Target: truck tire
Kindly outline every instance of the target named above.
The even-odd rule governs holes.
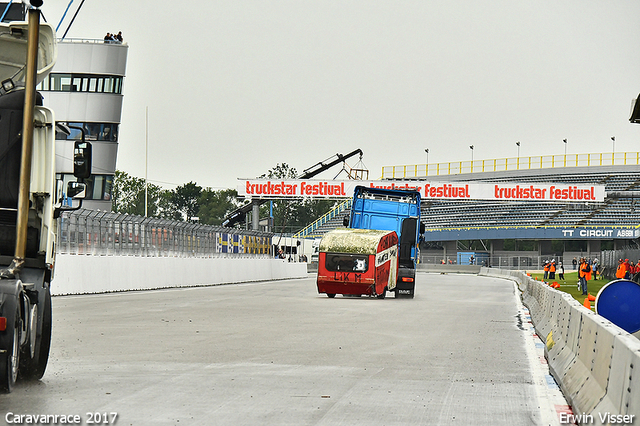
[[[10,393],[15,385],[18,376],[20,349],[20,316],[19,307],[16,307],[16,312],[13,318],[7,316],[7,322],[6,333],[3,345],[7,350],[5,354],[0,354],[0,391],[4,393]]]
[[[21,377],[30,380],[38,380],[42,378],[45,372],[48,361],[51,340],[52,320],[52,314],[51,295],[48,287],[46,287],[44,297],[44,304],[42,308],[42,325],[40,335],[37,341],[33,359],[29,359],[23,354],[22,359],[24,364],[20,366],[20,373]]]
[[[382,292],[381,294],[377,295],[377,298],[380,299],[385,299],[387,290],[387,287],[385,287]]]
[[[330,298],[334,298],[336,294],[332,293],[327,293],[327,296]]]

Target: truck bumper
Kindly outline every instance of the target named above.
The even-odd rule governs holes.
[[[372,295],[370,296],[381,294],[384,290],[384,286],[380,289],[377,290],[373,280],[364,280],[361,282],[350,282],[329,280],[325,280],[319,277],[317,283],[318,293],[334,294],[361,295]]]
[[[413,298],[415,291],[415,269],[409,268],[400,267],[398,271],[398,278],[395,290],[396,297],[404,297]]]

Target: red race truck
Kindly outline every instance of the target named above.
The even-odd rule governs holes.
[[[328,297],[333,298],[336,294],[351,295],[366,295],[384,298],[387,291],[393,290],[396,285],[398,273],[398,237],[395,231],[342,228],[325,233],[320,243],[319,249],[317,287],[319,293],[326,293]]]

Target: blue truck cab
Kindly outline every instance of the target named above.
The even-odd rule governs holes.
[[[344,224],[351,228],[395,231],[398,236],[398,277],[395,292],[396,297],[406,297],[413,298],[415,290],[415,273],[419,255],[419,247],[420,235],[424,233],[424,226],[420,220],[420,207],[421,199],[419,191],[372,188],[361,186],[357,186],[354,191],[352,206],[349,220]]]

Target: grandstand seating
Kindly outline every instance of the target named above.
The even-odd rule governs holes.
[[[511,228],[534,227],[554,227],[609,226],[635,226],[640,224],[640,199],[607,197],[604,203],[592,203],[574,204],[551,202],[499,201],[468,200],[462,201],[444,201],[430,200],[422,204],[422,221],[428,229],[441,229],[489,227]],[[464,174],[422,178],[422,180],[455,181],[541,183],[548,182],[571,184],[604,184],[606,193],[617,191],[640,191],[640,165],[629,166],[600,166],[556,168],[552,170],[520,170],[497,172]],[[342,226],[342,220],[350,211],[346,209],[314,230],[308,236],[320,236],[332,229]]]

